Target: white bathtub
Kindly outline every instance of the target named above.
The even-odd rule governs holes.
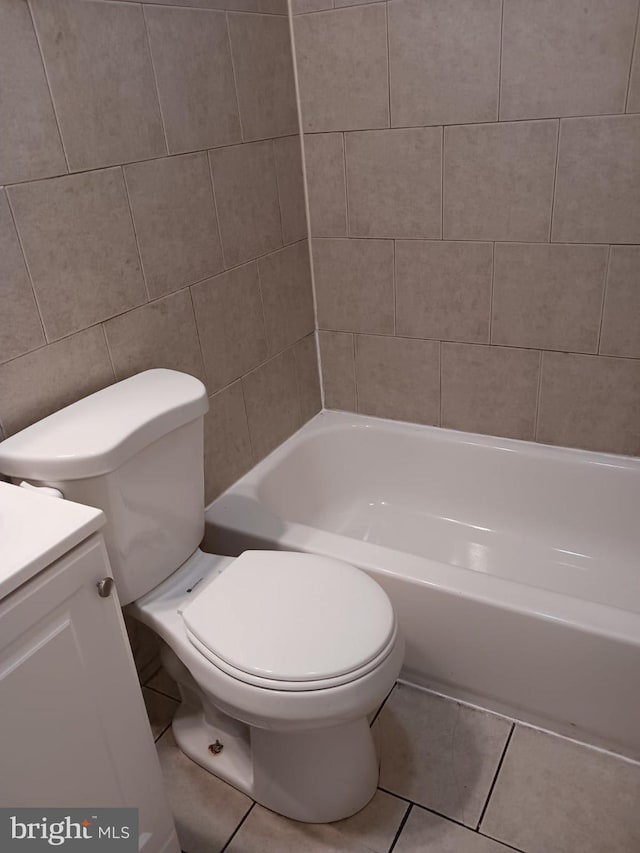
[[[232,556],[251,546],[306,551],[342,558],[370,573],[390,594],[407,641],[405,672],[407,680],[640,759],[640,460],[544,446],[326,411],[312,420],[208,507],[206,548]]]

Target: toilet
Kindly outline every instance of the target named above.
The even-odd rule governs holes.
[[[103,509],[107,519],[104,534],[118,594],[125,611],[151,628],[162,640],[161,662],[178,685],[182,701],[172,723],[176,744],[193,761],[273,811],[303,822],[328,822],[345,818],[363,808],[376,792],[379,766],[369,721],[400,674],[404,647],[391,604],[384,590],[365,573],[341,561],[315,555],[278,551],[247,551],[235,558],[205,553],[198,548],[204,534],[203,424],[208,405],[205,387],[197,378],[171,370],[152,369],[110,386],[59,411],[0,443],[0,472],[19,485],[47,488],[47,493]]]

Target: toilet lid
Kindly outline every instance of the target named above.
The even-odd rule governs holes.
[[[377,656],[390,641],[395,631],[395,615],[385,591],[364,573],[343,562],[320,556],[278,551],[246,551],[183,608],[182,615],[189,638],[235,669],[255,677],[284,682],[310,682],[337,677],[361,668]]]

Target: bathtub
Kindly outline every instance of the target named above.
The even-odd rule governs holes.
[[[344,559],[369,573],[389,593],[407,641],[404,679],[447,695],[640,759],[640,460],[400,423],[343,413],[322,412],[207,507],[205,548],[233,556],[248,548],[291,549]]]

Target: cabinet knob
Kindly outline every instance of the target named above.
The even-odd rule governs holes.
[[[101,580],[97,582],[97,586],[100,597],[106,598],[109,597],[113,589],[114,581],[112,577],[106,577]]]

